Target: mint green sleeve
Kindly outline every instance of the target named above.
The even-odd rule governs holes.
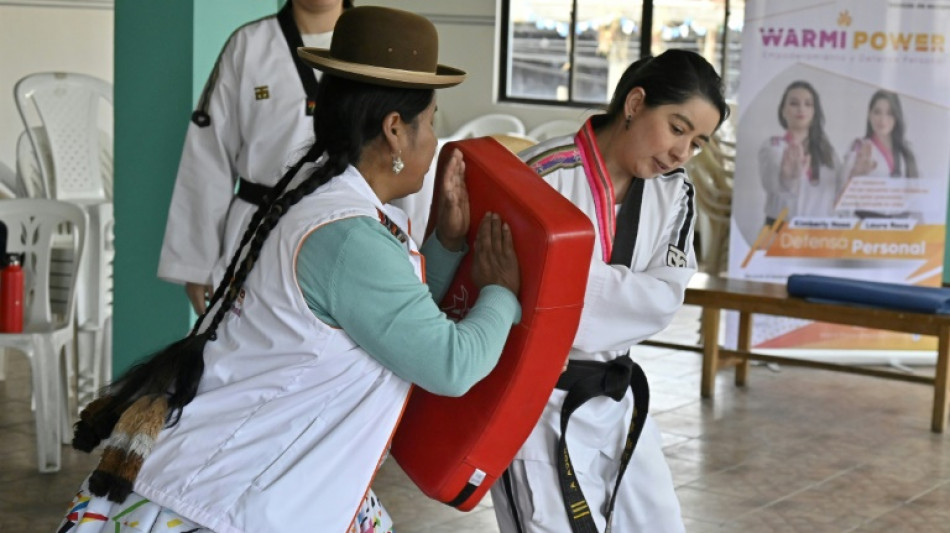
[[[297,280],[309,307],[320,320],[342,329],[371,356],[399,376],[433,393],[448,396],[460,396],[488,374],[497,362],[511,327],[520,317],[520,306],[514,294],[500,286],[484,286],[473,307],[462,321],[457,323],[449,319],[438,307],[428,287],[417,278],[408,259],[405,247],[389,234],[378,221],[369,217],[354,217],[327,224],[314,231],[303,241],[297,261]]]
[[[426,282],[434,300],[440,302],[449,288],[458,267],[468,250],[467,244],[460,252],[452,252],[443,247],[434,232],[431,237],[425,241],[419,250],[426,257]]]

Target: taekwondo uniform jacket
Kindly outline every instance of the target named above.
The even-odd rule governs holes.
[[[890,153],[874,139],[856,139],[852,144],[844,159],[842,167],[842,174],[844,178],[848,178],[856,163],[857,157],[864,140],[870,141],[872,148],[870,151],[871,160],[876,164],[874,169],[863,175],[873,177],[892,177],[895,161],[893,154]],[[907,170],[906,161],[901,161],[900,176],[893,177],[907,177]]]
[[[900,176],[892,176],[896,162],[893,154],[884,147],[874,138],[869,139],[863,138],[854,141],[844,159],[841,171],[842,180],[846,183],[842,186],[847,186],[852,171],[857,161],[857,157],[864,141],[869,141],[871,145],[870,156],[875,165],[874,169],[862,175],[870,177],[907,178],[907,160],[900,160]],[[912,211],[904,210],[893,210],[889,211],[862,209],[864,210],[838,209],[838,215],[844,217],[858,216],[862,218],[876,217],[881,218],[916,218],[918,222],[922,220],[922,213],[917,210]]]
[[[217,341],[206,344],[205,367],[197,396],[183,411],[179,423],[160,434],[134,485],[135,492],[219,533],[298,531],[344,532],[351,523],[381,461],[406,402],[410,386],[356,345],[344,331],[317,320],[301,293],[294,274],[296,255],[304,237],[323,224],[354,215],[378,218],[377,209],[383,210],[405,232],[406,214],[381,203],[358,172],[352,166],[285,215],[261,250],[261,259],[245,282],[243,293],[221,325]],[[422,261],[414,242],[408,238],[407,257],[422,282]]]
[[[283,173],[312,144],[313,134],[312,119],[306,114],[306,94],[276,17],[270,16],[241,27],[228,40],[206,85],[197,109],[189,126],[171,201],[158,270],[159,277],[170,282],[212,284],[212,269],[220,257],[230,258],[256,206],[235,198],[234,192],[238,177],[265,186],[274,186]]]
[[[790,220],[796,216],[811,217],[835,217],[835,205],[837,198],[843,187],[838,170],[839,164],[837,156],[833,156],[834,168],[830,168],[824,165],[819,165],[819,175],[817,181],[810,178],[810,170],[806,168],[797,179],[790,182],[783,182],[780,177],[780,173],[782,158],[788,143],[786,136],[771,136],[761,147],[759,153],[759,169],[761,181],[766,193],[765,217],[777,219],[783,210],[787,209],[785,220]]]
[[[519,157],[591,219],[595,230],[595,243],[579,328],[569,355],[570,360],[609,361],[626,353],[631,347],[665,328],[683,303],[686,287],[697,266],[692,244],[695,215],[692,186],[683,169],[645,180],[638,232],[631,266],[609,265],[614,229],[614,216],[619,205],[614,203],[613,191],[588,121],[577,135],[550,139],[519,153]],[[604,479],[612,491],[633,408],[633,397],[629,388],[620,403],[608,397],[594,397],[575,412],[566,435],[572,464],[581,481],[588,475]],[[649,418],[623,481],[617,501],[617,515],[622,507],[644,509],[652,516],[639,516],[636,524],[614,522],[614,531],[681,531],[682,523],[668,468],[663,460],[659,432]],[[565,391],[554,390],[537,425],[515,458],[524,462],[529,484],[532,462],[544,463],[543,469],[551,471],[560,430],[560,417]],[[565,513],[558,486],[547,489],[534,486],[534,519],[544,522],[544,513]],[[609,472],[591,472],[600,453],[610,457],[613,470]],[[641,491],[629,489],[634,484],[650,493],[648,502],[628,503],[638,498]],[[589,490],[584,492],[593,510],[597,508],[598,494]],[[640,464],[638,459],[646,457],[651,465]],[[639,529],[639,524],[648,524],[651,529]]]

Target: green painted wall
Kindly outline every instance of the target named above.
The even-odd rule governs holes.
[[[191,1],[147,2],[120,0],[115,3],[115,63],[114,86],[115,131],[114,163],[115,183],[115,234],[113,352],[114,371],[118,374],[136,360],[186,333],[187,323],[183,293],[179,287],[157,280],[156,273],[167,210],[191,104],[193,10]]]
[[[272,12],[276,9],[274,0],[177,0],[173,2],[148,2],[117,0],[115,4],[115,72],[114,76],[115,142],[114,152],[115,192],[115,236],[113,350],[114,369],[117,375],[137,360],[186,334],[191,322],[187,300],[181,287],[161,281],[156,276],[158,260],[172,190],[185,134],[192,108],[226,38],[239,25]]]
[[[276,12],[278,0],[201,0],[194,3],[193,58],[194,62],[193,69],[194,77],[192,87],[195,103],[200,96],[208,76],[212,69],[217,58],[227,39],[235,29],[248,22]]]

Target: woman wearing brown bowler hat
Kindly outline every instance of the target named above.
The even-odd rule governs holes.
[[[461,395],[495,366],[511,326],[518,318],[519,273],[509,228],[494,214],[481,221],[474,249],[474,279],[482,288],[477,302],[465,319],[454,324],[436,307],[464,252],[469,218],[461,155],[456,151],[444,169],[445,185],[436,234],[419,249],[407,235],[406,215],[388,202],[418,190],[434,154],[434,89],[461,83],[464,72],[437,64],[438,37],[434,26],[421,16],[386,8],[357,6],[340,16],[330,49],[300,48],[300,57],[323,74],[315,117],[316,143],[277,183],[278,195],[256,213],[209,306],[190,336],[151,356],[126,374],[81,414],[73,445],[87,451],[104,441],[101,463],[82,486],[60,531],[109,531],[134,522],[134,531],[299,532],[391,532],[391,521],[368,487],[384,457],[413,383],[437,394]]]

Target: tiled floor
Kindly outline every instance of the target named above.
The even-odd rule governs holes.
[[[920,385],[808,369],[752,367],[747,389],[734,388],[730,372],[719,375],[715,401],[700,401],[698,396],[700,360],[696,353],[642,348],[636,356],[652,381],[652,411],[664,433],[665,445],[689,532],[950,532],[950,436],[930,433],[931,389]],[[8,380],[0,386],[0,533],[52,532],[74,490],[92,467],[96,459],[64,448],[64,469],[55,475],[36,474],[27,364],[16,357],[8,366]],[[436,532],[497,533],[490,501],[483,501],[474,511],[464,514],[425,498],[390,460],[377,479],[375,489],[394,517],[399,533]],[[664,338],[696,339],[696,309],[685,308]],[[919,373],[931,373],[933,368],[916,368]]]

